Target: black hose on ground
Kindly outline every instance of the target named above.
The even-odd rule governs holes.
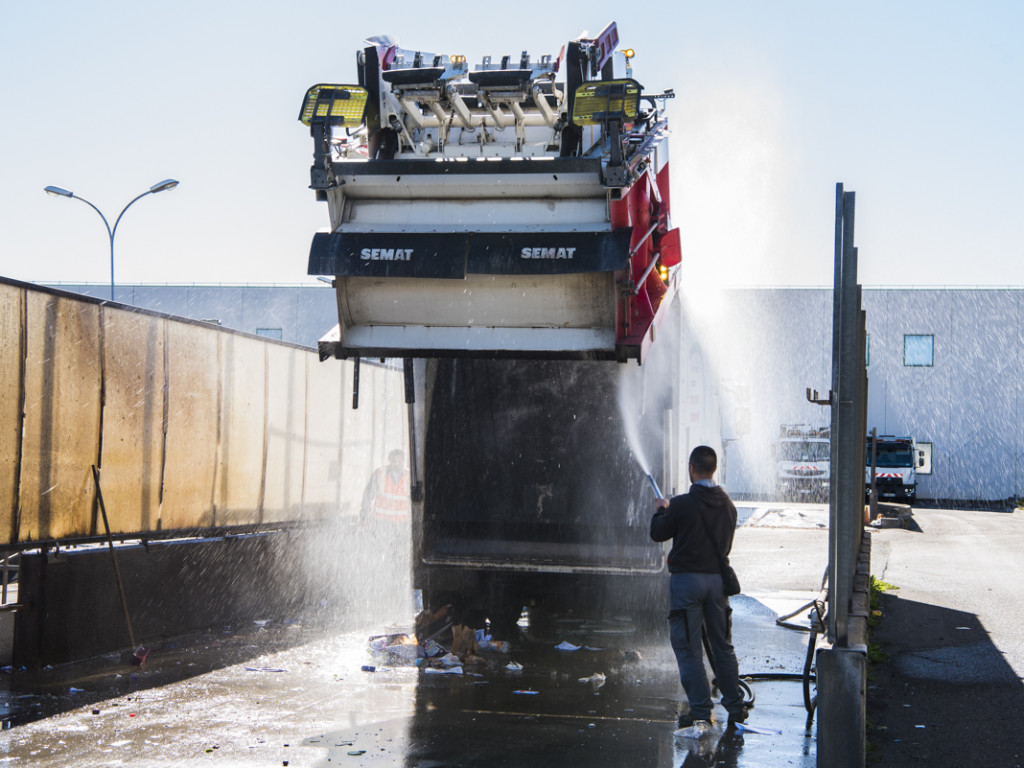
[[[815,599],[792,612],[776,619],[776,624],[785,628],[809,633],[809,638],[803,673],[800,677],[803,681],[803,693],[805,709],[808,713],[806,728],[810,729],[816,707],[816,695],[812,696],[810,688],[812,679],[816,682],[816,675],[812,675],[812,670],[817,637],[825,633],[825,617],[827,610],[828,591],[827,586],[828,570],[824,573],[818,595]],[[788,620],[808,609],[812,609],[808,615],[809,621],[807,625],[792,624]]]
[[[815,599],[792,612],[776,619],[776,624],[784,628],[809,633],[809,639],[802,673],[763,673],[740,676],[739,686],[744,693],[744,703],[749,709],[754,706],[755,696],[747,681],[760,680],[802,680],[804,705],[808,715],[805,728],[809,731],[813,722],[817,696],[811,694],[811,682],[816,683],[816,674],[812,673],[815,647],[818,636],[825,633],[825,617],[827,609],[827,579],[828,573],[826,568],[818,595]],[[702,641],[713,673],[717,674],[706,628],[702,628]],[[790,623],[790,619],[808,609],[812,609],[808,614],[809,622],[807,626]]]

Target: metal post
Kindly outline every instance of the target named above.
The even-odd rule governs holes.
[[[818,651],[819,728],[817,766],[832,768],[863,767],[864,759],[866,663],[866,617],[861,613],[851,616],[854,593],[864,587],[855,583],[862,553],[864,505],[865,439],[867,416],[867,381],[865,359],[865,315],[861,307],[861,287],[857,283],[858,250],[853,245],[855,196],[838,185],[836,207],[836,252],[833,318],[833,388],[832,397],[829,554],[828,639],[832,646]]]
[[[836,583],[835,560],[834,554],[837,550],[838,531],[837,504],[839,480],[840,452],[837,424],[837,410],[836,403],[839,391],[840,349],[839,339],[840,329],[840,290],[842,279],[844,192],[843,183],[837,183],[836,190],[832,335],[832,374],[830,398],[831,411],[830,418],[830,457],[829,514],[829,552],[828,579],[830,587],[829,594],[829,608],[827,612],[827,637],[830,642],[835,642],[836,634],[835,587]]]
[[[877,491],[876,484],[877,462],[877,428],[872,428],[870,435],[871,455],[871,473],[869,498],[870,512],[871,519],[874,520],[877,513]]]
[[[404,371],[405,401],[407,405],[407,414],[409,437],[410,460],[409,464],[410,470],[410,491],[412,501],[418,502],[423,500],[423,488],[419,471],[419,459],[417,446],[416,407],[414,361],[410,358],[405,358],[403,362]]]
[[[858,407],[860,396],[857,365],[851,364],[860,346],[857,338],[859,327],[858,287],[856,283],[856,248],[846,246],[852,238],[853,206],[851,201],[844,201],[844,248],[840,294],[840,357],[839,384],[834,407],[835,425],[838,441],[838,486],[836,490],[836,515],[837,519],[836,548],[833,554],[835,579],[830,595],[834,602],[835,624],[835,644],[846,647],[848,636],[847,622],[860,535],[854,535],[853,524],[861,525],[863,515],[858,513],[861,495],[857,491],[862,480],[855,475],[862,467],[862,460],[857,460],[858,447],[863,445],[863,436],[858,435],[860,424]]]

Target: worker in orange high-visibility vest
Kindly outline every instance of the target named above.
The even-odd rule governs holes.
[[[408,522],[410,518],[411,506],[409,473],[406,468],[403,450],[395,449],[390,452],[387,465],[379,468],[373,472],[364,492],[361,518],[364,523],[373,521]]]

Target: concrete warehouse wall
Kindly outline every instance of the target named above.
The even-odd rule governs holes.
[[[100,466],[102,492],[113,532],[123,534],[358,516],[363,489],[374,468],[385,464],[389,449],[407,446],[402,372],[369,364],[362,368],[360,409],[352,411],[352,366],[338,361],[319,362],[315,351],[183,319],[0,279],[0,522],[0,546],[88,536],[103,532],[91,466]]]
[[[869,427],[876,426],[881,434],[908,434],[933,445],[932,474],[919,479],[919,493],[923,498],[1006,499],[1024,492],[1024,290],[921,290],[917,291],[866,291],[864,301],[870,339],[869,378]],[[916,367],[904,366],[904,334],[934,335],[934,365]]]
[[[918,290],[866,289],[863,298],[869,342],[869,384],[868,429],[877,428],[880,434],[905,434],[932,445],[932,474],[919,477],[919,497],[928,499],[1005,500],[1024,491],[1024,291],[967,289]],[[731,464],[729,487],[733,493],[770,494],[773,475],[771,444],[781,423],[828,424],[828,409],[808,403],[804,394],[809,386],[825,396],[831,386],[831,289],[747,289],[722,291],[711,309],[711,352],[723,393],[723,419],[740,410],[750,421],[746,432],[724,430]],[[904,335],[933,336],[934,352],[932,366],[904,365]]]

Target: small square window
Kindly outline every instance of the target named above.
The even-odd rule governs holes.
[[[277,340],[282,340],[282,328],[256,328],[256,335]]]
[[[904,335],[904,365],[912,367],[931,367],[934,363],[934,335]]]

